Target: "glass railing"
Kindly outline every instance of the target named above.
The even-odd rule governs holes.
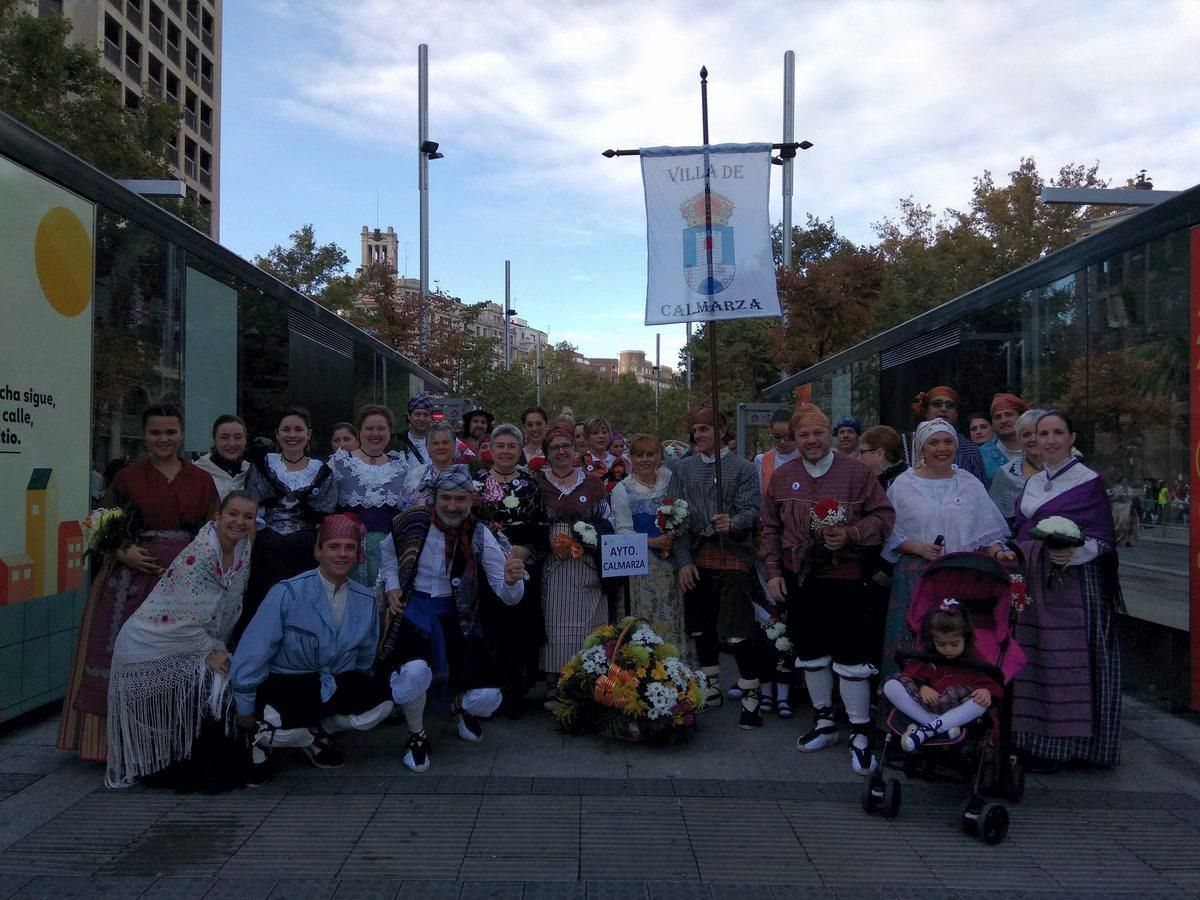
[[[119,67],[121,64],[121,52],[118,44],[110,39],[105,38],[104,56],[114,65]]]

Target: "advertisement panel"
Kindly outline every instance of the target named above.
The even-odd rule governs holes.
[[[92,311],[94,279],[94,205],[4,158],[0,158],[0,305],[0,332],[6,339],[0,358],[0,621],[0,719],[50,700],[64,683],[85,582],[81,521],[88,515],[90,470]]]

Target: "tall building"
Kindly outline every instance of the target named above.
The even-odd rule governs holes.
[[[652,385],[657,381],[659,376],[652,361],[647,360],[645,351],[621,351],[619,355],[618,374],[622,375],[628,373],[634,374],[639,383]],[[671,367],[663,365],[661,373],[662,383],[667,384],[671,382],[675,374]]]
[[[189,195],[210,208],[210,235],[219,239],[221,52],[222,0],[25,0],[25,9],[42,16],[61,14],[73,23],[72,39],[99,52],[102,64],[118,81],[126,107],[136,108],[144,96],[151,95],[183,108],[183,120],[168,155],[172,174],[184,182]]]

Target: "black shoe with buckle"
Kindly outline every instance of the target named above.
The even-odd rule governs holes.
[[[424,730],[410,733],[405,746],[405,752],[403,756],[403,762],[406,767],[415,772],[423,772],[428,770],[430,766],[430,743]]]
[[[333,769],[342,767],[344,763],[344,755],[336,747],[332,737],[320,729],[313,729],[313,742],[302,749],[313,766],[322,769]]]

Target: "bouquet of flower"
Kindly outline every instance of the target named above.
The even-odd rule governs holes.
[[[565,730],[572,733],[597,733],[620,739],[645,740],[666,740],[686,733],[685,729],[694,725],[696,712],[704,708],[705,677],[684,664],[676,647],[664,641],[645,621],[628,615],[616,624],[599,627],[585,640],[583,649],[564,666],[558,684],[558,699],[553,713]]]
[[[846,519],[846,514],[841,502],[833,498],[823,498],[814,502],[811,510],[810,525],[815,535],[820,538],[827,528],[844,523]],[[831,551],[835,566],[837,563],[837,553]]]
[[[1024,576],[1019,574],[1013,574],[1010,576],[1011,582],[1011,606],[1014,612],[1018,614],[1024,610],[1032,601],[1028,593]]]
[[[1074,522],[1062,516],[1051,516],[1037,522],[1029,533],[1032,538],[1042,541],[1050,550],[1075,549],[1083,546],[1086,536],[1082,528]],[[1065,567],[1051,564],[1047,579],[1047,586],[1055,586],[1060,590],[1065,587]]]
[[[794,671],[794,646],[786,634],[786,625],[782,620],[774,617],[767,621],[760,624],[768,643],[773,649],[776,661],[775,669],[778,673],[789,674]]]
[[[141,529],[141,519],[136,509],[117,507],[115,508],[99,508],[91,512],[81,523],[83,528],[89,553],[94,556],[111,553],[116,550],[133,546]]]
[[[546,466],[547,461],[545,456],[539,454],[530,459],[526,465],[531,472],[537,472]]]
[[[655,524],[660,533],[673,539],[683,532],[687,525],[689,512],[688,504],[686,500],[669,497],[665,497],[656,512]],[[665,559],[670,555],[670,551],[664,550],[658,550],[660,557]]]
[[[560,533],[554,536],[551,542],[551,548],[556,554],[567,551],[572,559],[579,559],[583,554],[585,549],[594,550],[598,547],[599,539],[595,527],[581,520],[575,522],[570,533]]]

